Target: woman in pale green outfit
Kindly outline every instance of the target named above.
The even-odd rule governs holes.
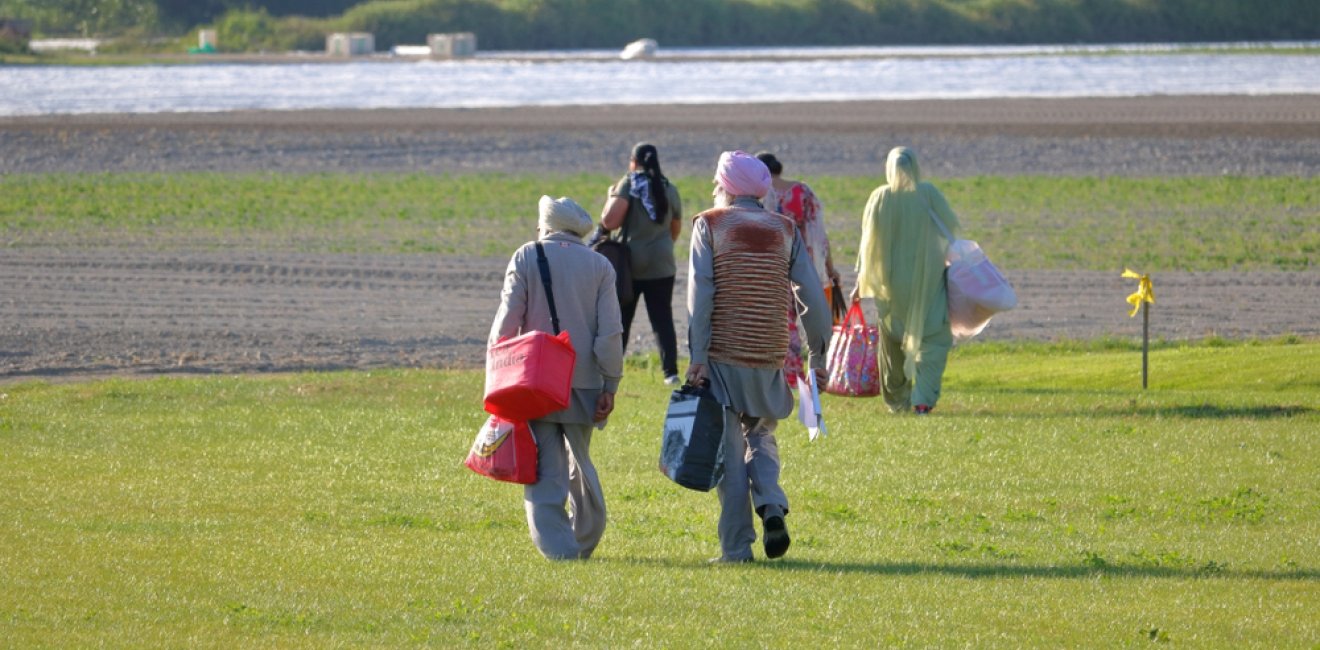
[[[886,165],[887,184],[872,192],[862,217],[862,231],[857,265],[858,279],[852,298],[873,297],[881,325],[879,359],[883,396],[892,413],[912,410],[919,415],[929,413],[939,400],[942,377],[953,340],[948,317],[945,276],[945,254],[948,244],[932,217],[932,210],[955,237],[961,225],[940,190],[921,179],[915,152],[903,146],[890,151]]]

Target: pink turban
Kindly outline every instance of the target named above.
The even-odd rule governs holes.
[[[714,180],[730,196],[751,196],[759,198],[764,197],[771,187],[771,175],[765,164],[753,156],[741,151],[723,152],[719,159]]]

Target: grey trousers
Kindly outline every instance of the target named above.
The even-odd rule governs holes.
[[[780,508],[784,513],[788,511],[787,496],[779,485],[780,461],[774,431],[777,425],[777,419],[745,416],[725,408],[724,443],[725,472],[717,488],[721,509],[718,527],[722,558],[726,560],[744,560],[752,557],[752,545],[757,539],[754,523],[754,512],[763,506]]]
[[[602,537],[606,523],[606,511],[602,488],[589,455],[589,448],[592,430],[591,425],[532,421],[530,425],[538,443],[538,482],[524,486],[524,503],[531,539],[539,551],[548,559],[586,559],[591,555]]]

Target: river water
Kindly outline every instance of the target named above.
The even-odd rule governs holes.
[[[120,66],[0,66],[0,116],[106,113],[198,112],[252,110],[411,108],[464,108],[549,105],[998,98],[1021,97],[1108,97],[1165,95],[1229,95],[1320,94],[1320,55],[1309,54],[1320,42],[1275,44],[1206,44],[1197,45],[788,48],[663,49],[655,60],[621,61],[615,51],[487,52],[466,61],[433,61],[381,56],[330,63],[317,54],[287,57],[288,63],[214,63]]]

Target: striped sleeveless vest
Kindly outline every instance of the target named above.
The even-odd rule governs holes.
[[[710,359],[751,368],[766,369],[782,369],[789,341],[787,316],[791,302],[790,259],[794,237],[794,224],[790,218],[768,211],[734,207],[713,209],[696,216],[706,222],[712,238],[715,294],[711,322]]]

